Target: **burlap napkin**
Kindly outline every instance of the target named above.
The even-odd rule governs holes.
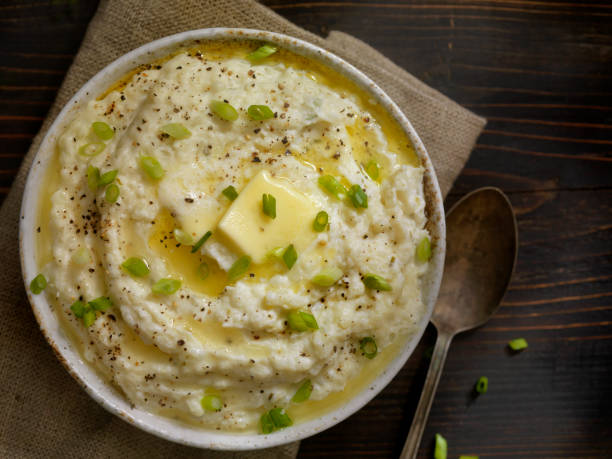
[[[485,122],[413,77],[361,41],[339,32],[332,32],[326,40],[300,29],[253,0],[103,0],[88,30],[80,50],[59,92],[58,97],[24,161],[11,190],[0,211],[0,252],[5,257],[0,276],[0,350],[0,457],[147,457],[292,458],[297,454],[298,443],[268,450],[248,453],[217,453],[180,446],[144,433],[105,411],[90,399],[61,366],[40,333],[24,293],[19,264],[17,228],[19,209],[27,172],[43,135],[61,108],[82,84],[111,61],[138,46],[158,38],[186,30],[219,26],[256,28],[280,32],[304,39],[330,50],[364,71],[390,95],[410,119],[424,142],[435,166],[442,190],[446,194],[466,160]]]

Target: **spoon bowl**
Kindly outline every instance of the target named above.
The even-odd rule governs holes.
[[[515,217],[509,200],[498,188],[482,188],[468,194],[453,206],[447,215],[447,250],[441,290],[431,320],[438,331],[454,334],[483,325],[498,308],[508,286],[516,262],[518,241]]]
[[[412,425],[399,459],[416,457],[422,436],[452,338],[458,333],[484,325],[498,308],[508,286],[516,263],[518,247],[518,235],[516,219],[508,198],[497,188],[487,187],[470,192],[452,207],[447,216],[446,258],[441,289],[430,321],[436,326],[438,334],[429,369]]]

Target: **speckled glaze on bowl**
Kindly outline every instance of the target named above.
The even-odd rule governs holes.
[[[398,372],[412,353],[427,325],[437,296],[442,275],[445,251],[445,224],[443,202],[432,164],[419,137],[410,123],[395,104],[377,85],[361,72],[338,57],[314,45],[288,36],[264,31],[245,29],[212,28],[190,31],[163,38],[136,49],[114,61],[83,86],[61,111],[43,140],[28,176],[20,213],[20,250],[23,276],[31,305],[42,332],[64,366],[91,397],[109,411],[141,429],[165,439],[196,447],[219,450],[244,450],[266,448],[302,439],[318,433],[340,422],[361,408],[383,389]],[[62,330],[56,317],[44,295],[31,295],[28,286],[30,281],[38,272],[35,254],[35,232],[40,186],[53,153],[56,139],[80,107],[103,92],[121,77],[137,66],[165,56],[178,47],[213,39],[247,39],[275,43],[294,52],[321,62],[341,73],[358,84],[393,115],[410,138],[426,170],[424,182],[427,205],[428,228],[432,236],[433,254],[424,282],[423,299],[427,310],[418,327],[418,332],[406,343],[398,354],[375,380],[345,404],[321,417],[267,435],[226,433],[199,429],[131,406],[119,391],[103,379],[87,364]]]

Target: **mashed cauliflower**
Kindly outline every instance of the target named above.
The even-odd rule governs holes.
[[[138,69],[106,94],[82,107],[57,141],[53,188],[43,191],[49,197],[40,214],[41,237],[49,252],[40,266],[50,283],[45,292],[86,360],[117,387],[133,405],[207,428],[228,431],[259,431],[261,415],[278,406],[296,423],[303,419],[304,408],[342,390],[397,339],[412,335],[424,312],[420,283],[428,262],[416,258],[416,246],[427,236],[422,168],[392,119],[341,76],[282,50],[256,63],[244,58],[257,44],[228,42],[225,54],[201,48],[183,50],[164,60]],[[263,206],[264,193],[275,198],[274,217]],[[316,225],[313,220],[324,211],[329,223]],[[261,106],[254,120],[248,107]],[[301,396],[291,400],[301,386]]]

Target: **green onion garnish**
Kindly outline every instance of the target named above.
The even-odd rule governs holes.
[[[264,193],[262,196],[262,209],[264,214],[274,219],[276,218],[276,200],[273,195]]]
[[[359,185],[352,185],[348,192],[348,196],[349,196],[352,203],[355,208],[367,208],[368,204],[367,195]]]
[[[184,245],[192,245],[193,243],[193,237],[187,232],[179,228],[175,228],[173,231],[173,235],[176,241]]]
[[[91,309],[87,309],[84,313],[83,318],[82,317],[83,321],[85,327],[88,328],[94,323],[96,319],[96,315],[95,311]]]
[[[161,179],[164,175],[164,171],[161,165],[158,160],[153,157],[149,156],[140,156],[140,166],[145,173],[151,178],[155,180]]]
[[[274,113],[272,111],[268,106],[264,105],[250,105],[247,110],[248,115],[252,120],[259,121],[269,119],[274,117]]]
[[[328,287],[333,285],[343,276],[343,272],[339,268],[335,267],[330,267],[324,269],[314,276],[311,281],[316,285],[324,287]]]
[[[181,285],[181,281],[176,279],[168,278],[162,278],[155,283],[152,287],[152,292],[156,294],[165,295],[169,295],[175,293],[179,289]]]
[[[97,184],[101,187],[104,186],[111,184],[115,179],[118,173],[118,170],[112,170],[106,172],[100,176]]]
[[[263,434],[267,434],[271,433],[275,430],[275,426],[270,416],[269,412],[265,412],[267,413],[262,414],[260,418],[260,422],[261,430]]]
[[[70,307],[70,308],[74,315],[78,318],[83,318],[84,315],[87,309],[87,307],[83,301],[77,300]]]
[[[253,63],[256,63],[269,56],[275,53],[279,49],[275,46],[271,45],[263,45],[254,51],[249,54],[245,57]]]
[[[198,276],[201,280],[205,280],[208,276],[210,274],[210,270],[209,266],[206,262],[202,262],[198,267],[196,272]]]
[[[461,455],[460,454],[459,459],[479,459],[479,456],[469,455]]]
[[[366,337],[361,339],[359,344],[363,355],[368,359],[372,359],[376,356],[378,352],[377,345],[375,341],[372,337]]]
[[[309,399],[312,392],[313,386],[310,380],[306,379],[300,386],[292,398],[292,401],[296,403],[300,403]]]
[[[47,281],[44,275],[43,274],[39,274],[31,281],[30,285],[30,289],[32,293],[37,294],[41,293],[46,287],[47,285]]]
[[[296,250],[295,249],[293,244],[292,244],[287,247],[282,256],[285,263],[288,268],[291,269],[297,260],[298,259],[298,255]]]
[[[383,291],[390,291],[391,287],[387,280],[380,276],[372,273],[368,273],[363,276],[362,281],[367,288],[369,289]]]
[[[94,166],[90,165],[89,165],[87,169],[87,174],[86,172],[88,186],[92,191],[96,191],[99,183],[100,177],[100,173],[98,168]]]
[[[377,162],[373,160],[370,160],[365,166],[365,170],[372,180],[376,181],[379,177],[380,168]]]
[[[202,408],[206,411],[211,411],[216,412],[222,410],[222,402],[221,398],[215,395],[205,395],[201,400],[201,404]]]
[[[112,183],[107,188],[105,192],[105,200],[110,203],[112,203],[116,202],[120,194],[120,190],[118,186],[116,184]]]
[[[419,261],[423,262],[427,262],[431,257],[432,253],[431,248],[431,244],[429,238],[426,236],[421,240],[417,246],[416,251],[416,256]]]
[[[191,136],[191,132],[183,125],[180,123],[170,123],[165,125],[160,128],[161,132],[162,132],[177,140],[185,139]]]
[[[347,193],[346,189],[337,179],[330,175],[323,175],[318,178],[318,183],[321,188],[333,196],[340,200],[344,199]]]
[[[93,143],[89,143],[84,145],[79,148],[78,153],[83,156],[91,157],[95,156],[99,154],[104,150],[106,145],[100,142]]]
[[[251,257],[244,255],[236,260],[232,265],[228,271],[227,274],[229,281],[232,282],[236,280],[246,273],[247,270],[250,265],[251,261]]]
[[[222,194],[231,201],[233,201],[238,197],[238,193],[235,188],[231,185],[222,190]]]
[[[278,429],[290,426],[294,423],[292,421],[283,408],[278,407],[270,410],[269,414],[275,427]]]
[[[100,311],[102,312],[107,310],[113,305],[111,300],[107,297],[104,296],[97,298],[88,302],[87,304],[92,310],[96,311]]]
[[[281,258],[283,255],[285,251],[285,248],[283,247],[278,247],[271,249],[266,256],[268,257]]]
[[[447,442],[445,438],[436,432],[435,439],[434,459],[447,459]]]
[[[319,327],[314,315],[307,312],[301,311],[290,311],[287,317],[287,321],[290,328],[295,331],[302,332],[312,330],[317,330]]]
[[[227,121],[235,121],[238,117],[238,113],[234,107],[228,103],[220,101],[212,101],[210,105],[211,110],[220,118]]]
[[[112,139],[115,133],[114,130],[106,123],[100,121],[92,123],[92,129],[96,136],[102,140],[106,141]]]
[[[511,340],[508,344],[509,347],[514,351],[519,351],[524,349],[528,347],[528,345],[527,341],[523,338],[516,338],[518,339]]]
[[[482,394],[486,393],[488,388],[488,378],[484,376],[483,376],[478,379],[478,380],[475,386],[475,389],[477,393]]]
[[[135,277],[143,277],[149,274],[150,270],[145,260],[141,258],[135,257],[130,257],[123,262],[121,266],[125,270],[131,275]]]
[[[320,211],[316,216],[313,222],[313,229],[318,232],[322,232],[323,231],[327,228],[328,224],[328,214],[324,211]]]
[[[190,253],[194,253],[198,251],[207,240],[211,237],[212,233],[211,231],[207,231],[193,246]]]

